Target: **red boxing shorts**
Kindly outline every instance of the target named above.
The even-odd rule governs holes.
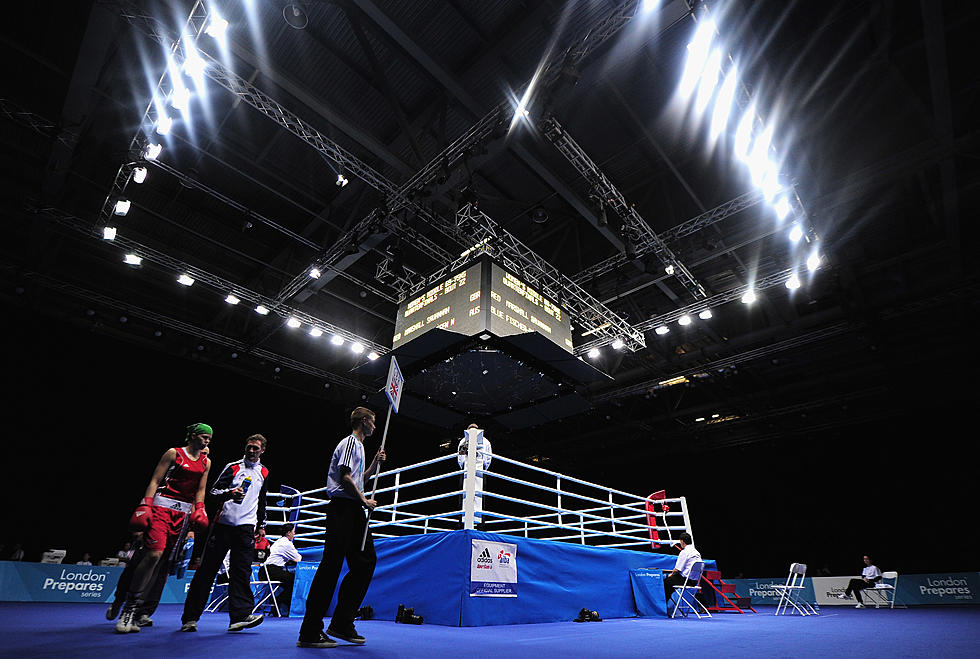
[[[151,551],[163,551],[181,535],[188,515],[182,511],[166,508],[155,504],[152,508],[152,515],[150,527],[144,535],[144,547]]]

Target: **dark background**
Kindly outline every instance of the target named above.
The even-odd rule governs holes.
[[[78,560],[85,550],[97,558],[113,554],[128,536],[126,525],[163,450],[181,443],[185,424],[202,419],[214,427],[212,481],[224,463],[240,458],[246,435],[260,431],[270,442],[263,461],[270,469],[270,489],[285,483],[304,490],[324,485],[330,452],[347,431],[347,417],[357,398],[342,406],[232,373],[194,359],[181,358],[118,342],[84,329],[54,324],[14,304],[4,323],[9,337],[2,343],[6,396],[3,423],[8,448],[3,500],[7,502],[4,542],[22,541],[29,561],[49,547],[68,548],[66,562]],[[782,438],[744,447],[674,455],[667,459],[635,461],[624,453],[617,468],[594,472],[585,463],[567,473],[641,495],[665,487],[670,496],[686,495],[700,551],[717,560],[725,575],[779,576],[788,561],[805,561],[814,569],[827,567],[836,574],[855,573],[865,552],[881,567],[902,572],[970,570],[976,567],[977,455],[974,430],[962,423],[973,403],[968,384],[922,387],[910,373],[909,396],[888,421],[832,432]],[[396,466],[443,454],[438,445],[457,436],[463,429],[424,428],[394,414],[389,431],[389,465]],[[494,439],[495,450],[507,455],[508,443]],[[380,438],[380,429],[366,447],[374,451]],[[380,427],[386,410],[377,409]]]

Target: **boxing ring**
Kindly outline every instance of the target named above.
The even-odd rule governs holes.
[[[643,497],[494,454],[492,469],[477,469],[472,459],[460,470],[454,453],[379,473],[375,496],[379,503],[370,520],[379,562],[364,605],[370,605],[378,618],[393,619],[399,603],[412,608],[429,623],[456,626],[474,626],[570,620],[583,608],[597,611],[604,617],[637,617],[630,571],[672,569],[677,553],[654,553],[653,547],[667,549],[682,532],[692,533],[690,515],[685,497]],[[327,500],[321,488],[301,491],[285,488],[286,494],[270,493],[268,510],[270,537],[287,520],[297,524],[294,542],[305,559],[297,568],[291,616],[303,615],[308,586],[322,553]],[[472,576],[478,551],[490,546],[498,556],[514,554],[516,577],[509,596],[474,595]],[[476,476],[482,476],[482,511],[474,509]],[[374,482],[364,484],[369,496]]]

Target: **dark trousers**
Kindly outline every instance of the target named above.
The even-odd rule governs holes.
[[[281,582],[279,587],[275,594],[275,598],[279,611],[282,616],[288,616],[289,613],[295,575],[287,570],[283,567],[274,565],[266,565],[270,580]]]
[[[674,586],[681,586],[686,584],[686,578],[679,572],[670,574],[664,578],[665,599],[669,603],[675,592],[674,590]]]
[[[311,585],[306,604],[306,612],[300,631],[300,638],[315,639],[323,629],[323,620],[332,598],[345,558],[350,569],[340,586],[337,605],[332,618],[331,626],[342,629],[352,623],[370,584],[377,560],[372,535],[368,532],[364,550],[359,549],[367,522],[364,511],[359,502],[343,498],[333,498],[328,507],[324,553]]]
[[[856,599],[859,603],[863,603],[862,597],[860,591],[864,589],[874,587],[874,582],[867,582],[862,579],[851,579],[845,591],[845,595],[849,595],[853,594]]]
[[[137,611],[137,615],[143,615],[152,616],[159,604],[168,575],[168,568],[165,554],[161,558],[157,566],[153,577],[146,592],[141,594],[141,603]],[[145,549],[141,547],[127,563],[119,579],[115,593],[114,602],[119,606],[125,603],[131,586],[133,577],[139,564],[143,559],[146,553]]]
[[[217,523],[213,527],[202,557],[201,564],[195,572],[186,596],[181,622],[197,621],[203,612],[214,581],[226,553],[230,550],[229,591],[228,607],[231,622],[238,622],[247,619],[254,607],[254,599],[250,584],[252,571],[251,564],[254,551],[254,527],[250,525],[233,526]]]

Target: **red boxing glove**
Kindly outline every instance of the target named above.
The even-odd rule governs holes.
[[[204,502],[196,502],[190,519],[191,523],[201,529],[208,529],[209,521],[205,509]]]
[[[135,531],[145,531],[149,529],[151,523],[153,499],[152,497],[145,497],[142,504],[138,506],[131,517],[129,524],[130,528]]]

